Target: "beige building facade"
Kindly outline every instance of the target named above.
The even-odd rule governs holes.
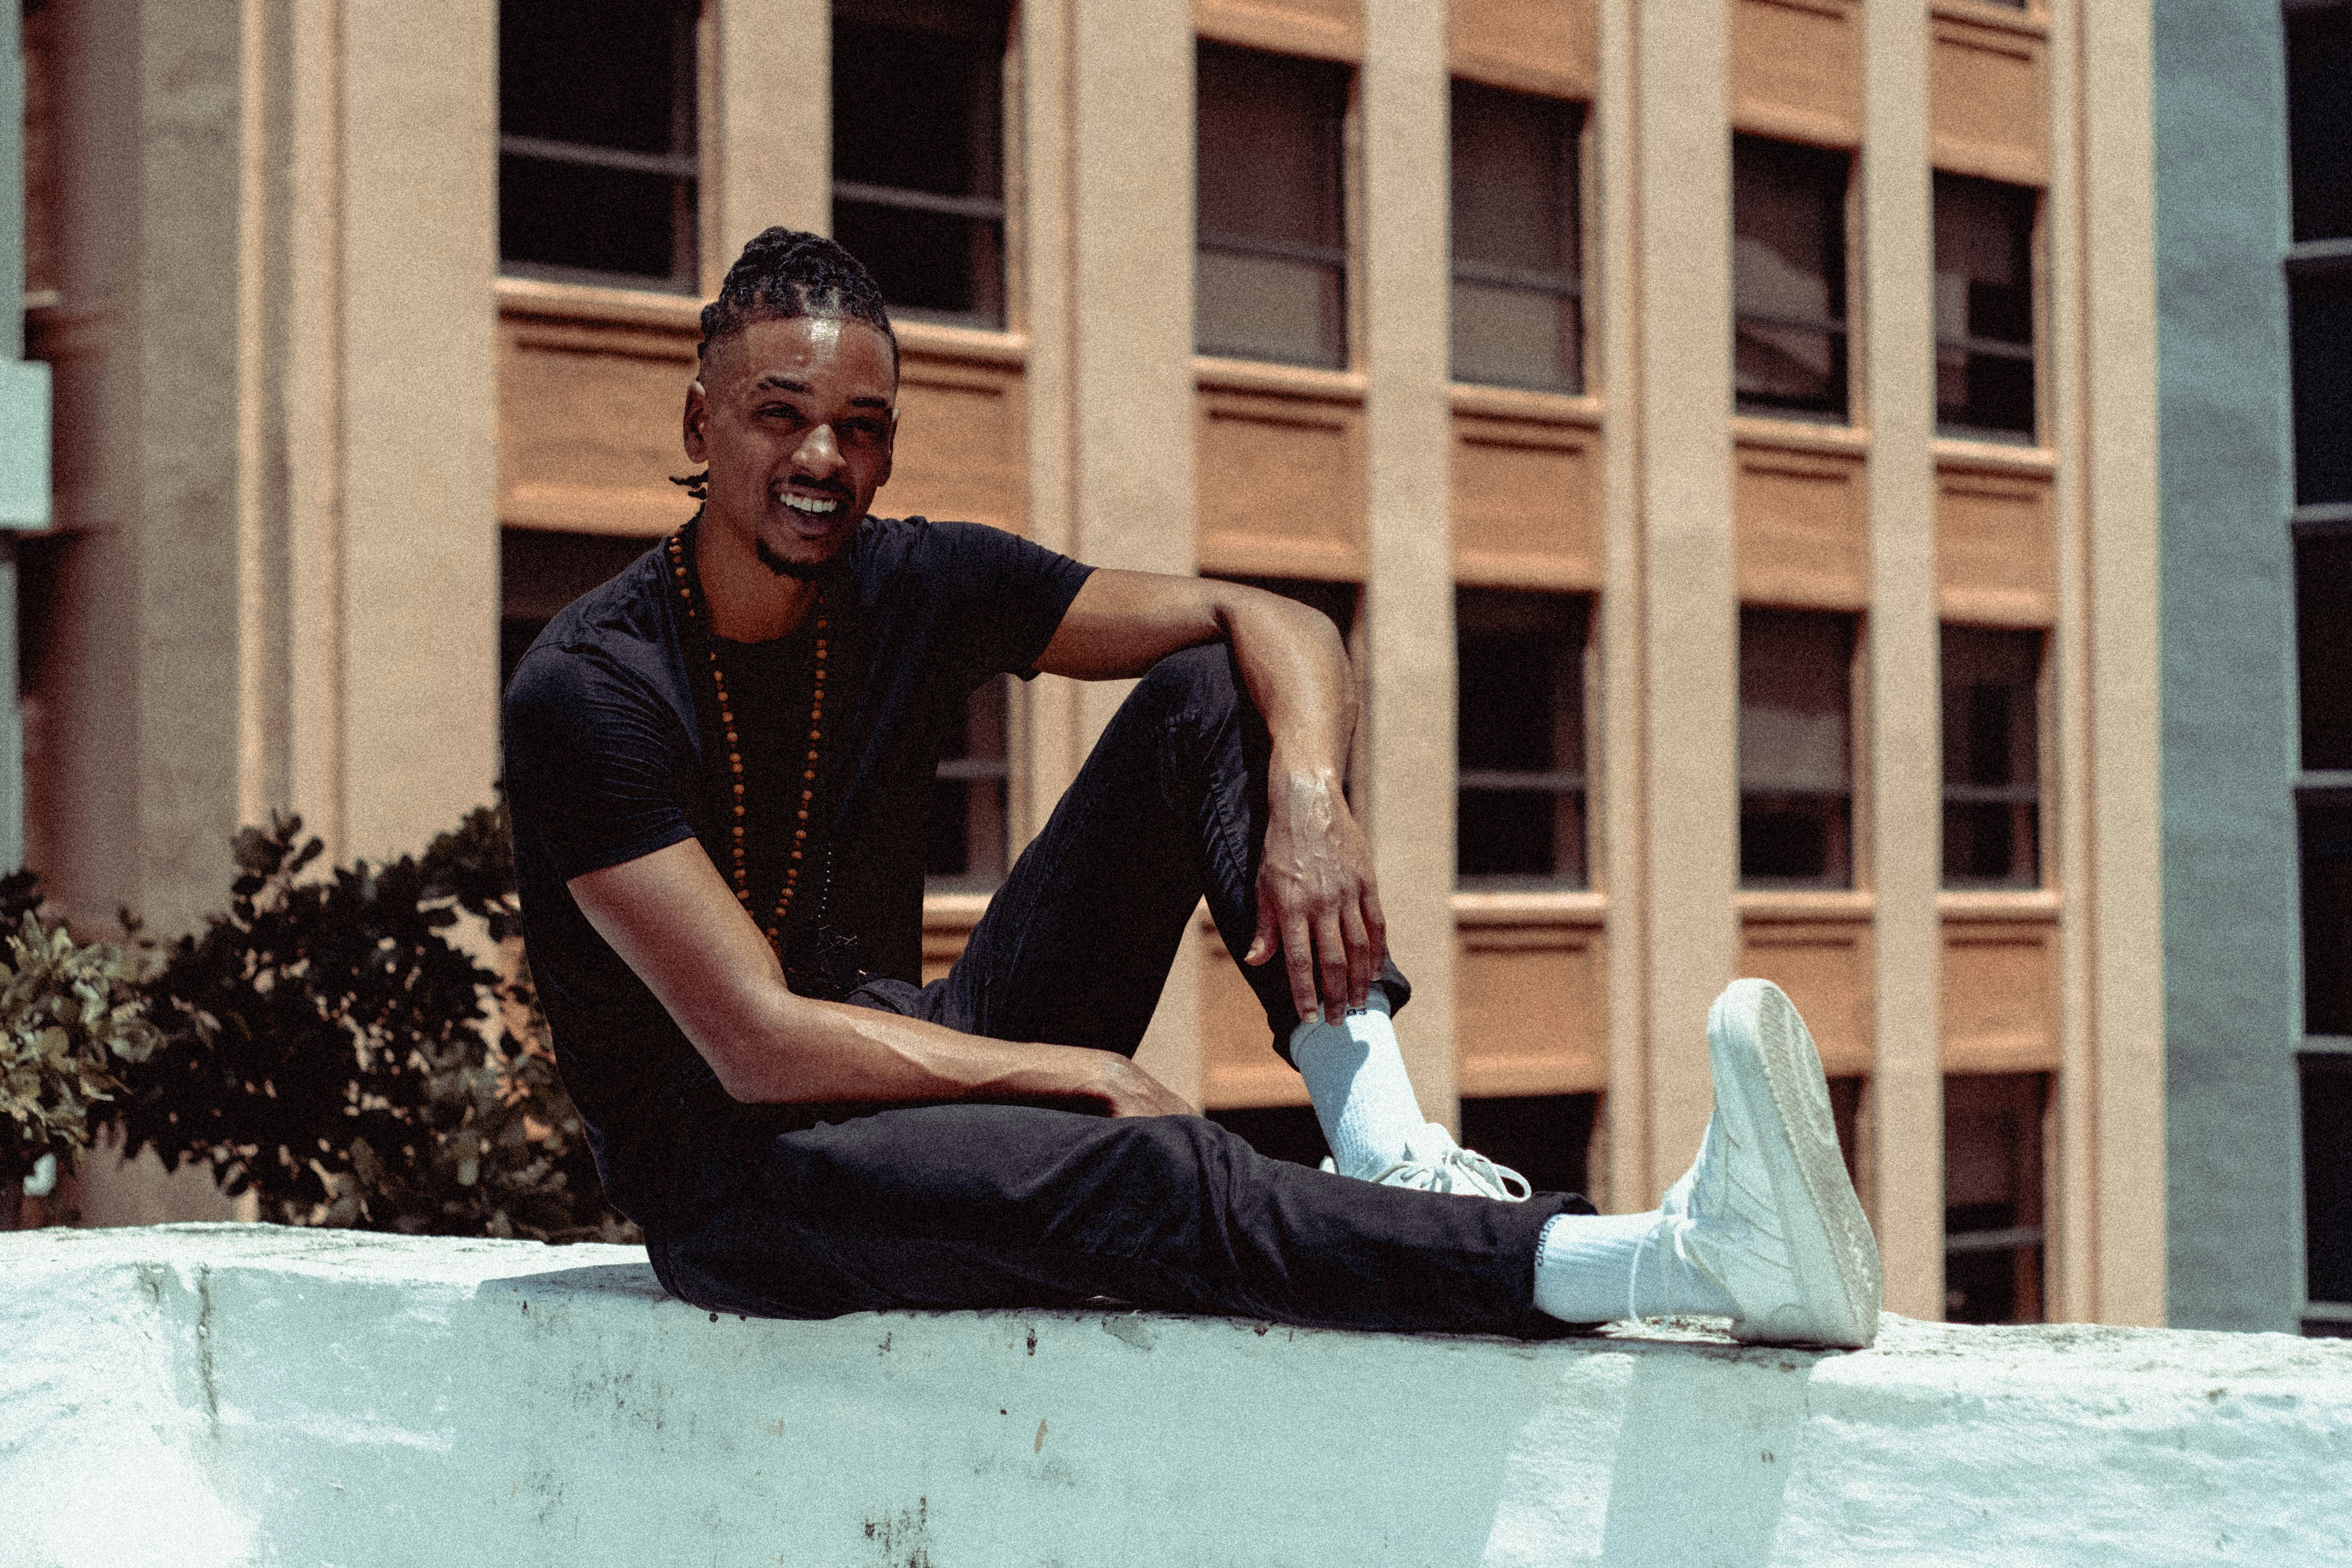
[[[1350,786],[1374,845],[1395,952],[1417,988],[1399,1027],[1427,1112],[1474,1131],[1505,1105],[1555,1121],[1605,1209],[1647,1207],[1689,1161],[1706,1117],[1706,1006],[1735,973],[1779,980],[1814,1026],[1898,1312],[2161,1322],[2165,1309],[2164,1056],[2158,852],[2157,520],[2148,6],[2126,0],[1028,0],[974,44],[967,8],[898,0],[704,0],[670,32],[669,142],[599,148],[520,124],[520,0],[48,0],[29,13],[32,339],[57,378],[57,526],[27,552],[29,858],[79,911],[131,907],[171,931],[222,900],[228,833],[276,808],[299,810],[341,859],[412,849],[492,793],[501,641],[685,516],[676,429],[704,300],[743,239],[777,221],[856,237],[900,221],[962,226],[956,299],[906,307],[898,465],[879,510],[995,523],[1095,563],[1268,580],[1343,619],[1368,698]],[[927,910],[926,962],[943,969],[984,903],[988,868],[1042,823],[1120,694],[1044,679],[1010,689],[955,779],[969,831]],[[1221,1113],[1305,1105],[1205,920],[1164,995],[1146,1058],[1180,1092]],[[835,94],[893,37],[935,40],[982,141],[963,189],[874,172],[878,132]],[[549,167],[664,183],[669,250],[636,268],[580,265],[516,194]]]

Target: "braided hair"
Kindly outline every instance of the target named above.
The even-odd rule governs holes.
[[[711,345],[759,321],[819,316],[853,318],[868,323],[889,342],[896,368],[898,347],[882,294],[866,267],[842,247],[823,236],[772,226],[750,241],[729,270],[717,299],[704,308],[699,318],[703,335],[698,353],[707,360]]]
[[[865,266],[835,241],[810,233],[773,225],[751,240],[729,269],[717,298],[702,309],[698,359],[707,366],[713,345],[761,321],[818,317],[849,318],[864,321],[879,332],[890,348],[894,374],[898,363],[898,346],[881,292]],[[707,472],[671,479],[699,500],[706,496]]]

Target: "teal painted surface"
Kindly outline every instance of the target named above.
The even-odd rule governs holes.
[[[2302,1291],[2301,1206],[2294,1051],[2300,1022],[2299,923],[2292,776],[2294,763],[2286,321],[2281,262],[2288,230],[2279,0],[2159,0],[2154,10],[2162,480],[2162,644],[2170,1321],[2178,1327],[2294,1331]]]
[[[0,529],[46,529],[51,518],[50,426],[51,394],[49,366],[44,363],[0,360]]]

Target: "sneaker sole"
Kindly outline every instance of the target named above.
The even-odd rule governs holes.
[[[1782,1308],[1765,1321],[1738,1321],[1732,1331],[1737,1339],[1776,1342],[1811,1342],[1864,1349],[1874,1340],[1882,1298],[1880,1254],[1843,1161],[1818,1053],[1801,1017],[1779,986],[1761,980],[1739,980],[1717,998],[1709,1018],[1710,1056],[1718,1097],[1727,1089],[1742,1097],[1743,1119],[1759,1137],[1780,1210],[1791,1223],[1786,1244],[1806,1299],[1795,1309]],[[1803,1211],[1789,1200],[1801,1195]]]

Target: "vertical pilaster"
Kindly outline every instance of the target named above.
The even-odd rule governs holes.
[[[1943,1194],[1940,1000],[1940,707],[1935,528],[1932,191],[1927,129],[1928,20],[1924,7],[1864,6],[1864,153],[1862,162],[1863,399],[1871,441],[1867,472],[1871,609],[1866,627],[1869,731],[1867,825],[1875,901],[1874,1068],[1870,1099],[1876,1123],[1874,1220],[1882,1251],[1888,1310],[1929,1320],[1943,1316]]]
[[[1188,6],[1139,6],[1118,0],[1067,0],[1067,345],[1066,397],[1057,424],[1069,444],[1070,535],[1075,553],[1096,565],[1190,574],[1197,562],[1192,370],[1193,37]],[[1199,1078],[1198,969],[1190,942],[1175,968],[1140,1057],[1181,1092],[1197,1100]],[[1072,693],[1072,721],[1048,729],[1073,742],[1062,764],[1069,777],[1125,694],[1126,683],[1096,683]],[[1057,426],[1038,422],[1040,440]]]
[[[1450,433],[1446,297],[1450,287],[1447,33],[1444,9],[1414,0],[1365,0],[1365,68],[1360,92],[1364,169],[1363,349],[1366,396],[1370,773],[1363,792],[1391,952],[1416,988],[1413,1005],[1397,1022],[1400,1038],[1424,1115],[1458,1126],[1454,1032],[1454,665],[1451,534],[1448,528]]]
[[[831,7],[828,0],[720,0],[710,26],[715,56],[708,98],[715,121],[702,131],[716,155],[704,160],[716,186],[702,248],[703,291],[714,294],[726,268],[749,239],[773,224],[829,235],[831,198]]]
[[[1602,486],[1603,583],[1598,621],[1601,672],[1598,864],[1608,900],[1606,942],[1608,1091],[1604,1100],[1606,1168],[1591,1177],[1594,1201],[1610,1212],[1638,1212],[1654,1196],[1649,1120],[1647,858],[1650,811],[1646,764],[1645,586],[1640,455],[1643,358],[1638,280],[1642,274],[1639,117],[1634,110],[1638,52],[1636,0],[1606,0],[1599,6],[1598,82],[1594,117],[1599,214],[1595,289],[1588,295],[1588,319],[1598,322],[1592,383],[1605,398]]]
[[[1634,6],[1632,29],[1638,164],[1638,407],[1630,413],[1647,552],[1643,563],[1643,658],[1646,683],[1642,744],[1650,878],[1643,912],[1651,1145],[1644,1193],[1618,1197],[1617,1207],[1644,1207],[1689,1164],[1713,1104],[1704,1032],[1708,1006],[1738,963],[1737,609],[1731,486],[1729,137],[1726,102],[1727,19],[1725,6]]]
[[[2089,1111],[2096,1125],[2096,1172],[2087,1198],[2096,1207],[2096,1288],[2090,1310],[2102,1322],[2160,1325],[2167,1319],[2161,865],[2158,509],[2151,17],[2147,6],[2121,0],[2087,0],[2078,37],[2084,253],[2084,328],[2095,349],[2084,366],[2082,521],[2087,573],[2087,672],[2097,696],[2087,727],[2090,763],[2088,1012],[2099,1063]]]
[[[416,849],[490,795],[497,773],[499,559],[496,487],[496,318],[491,286],[496,268],[496,7],[472,0],[348,0],[343,16],[343,216],[341,270],[343,667],[346,829],[341,853],[373,858]]]

